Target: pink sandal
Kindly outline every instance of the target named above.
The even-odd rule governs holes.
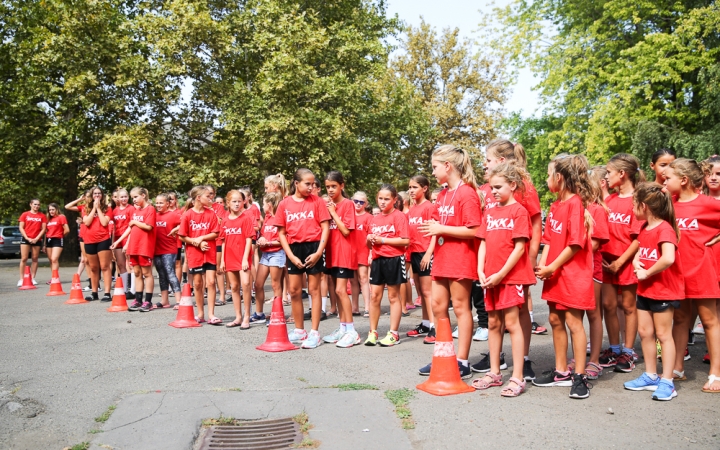
[[[487,372],[482,378],[473,380],[471,386],[477,390],[485,390],[495,386],[502,386],[502,374],[495,374],[491,372]],[[490,377],[491,381],[489,383],[486,379],[486,377]]]
[[[506,397],[517,397],[525,391],[526,383],[524,380],[521,380],[514,377],[509,378],[509,383],[513,381],[516,385],[515,387],[508,385],[501,392],[501,396]]]

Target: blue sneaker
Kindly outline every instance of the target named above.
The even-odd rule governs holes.
[[[307,339],[308,335],[308,333],[304,330],[299,330],[299,331],[295,329],[288,333],[288,338],[291,343],[296,344],[302,343],[303,341]]]
[[[677,396],[677,392],[674,388],[674,383],[660,378],[657,388],[653,394],[651,398],[654,400],[663,401],[669,401],[673,398]]]
[[[250,325],[258,324],[262,324],[266,323],[266,317],[264,313],[262,314],[253,313],[249,320]]]
[[[641,376],[634,380],[630,381],[624,383],[624,388],[628,390],[637,391],[647,390],[651,391],[655,391],[658,387],[660,380],[659,376],[655,381],[644,372]]]
[[[488,339],[489,332],[487,328],[478,327],[476,331],[473,336],[473,340],[476,341],[487,341]]]
[[[431,363],[430,363],[425,366],[419,369],[419,375],[424,376],[429,376],[431,371]]]

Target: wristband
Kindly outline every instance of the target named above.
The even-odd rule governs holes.
[[[385,244],[385,238],[382,238],[381,240],[381,244]]]

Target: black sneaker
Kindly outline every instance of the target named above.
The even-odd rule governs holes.
[[[125,291],[126,300],[134,300],[136,295],[128,291],[126,293]]]
[[[695,334],[690,331],[689,334],[688,345],[695,345]]]
[[[308,293],[304,290],[302,290],[301,297],[304,300],[309,298],[309,297]]]
[[[326,313],[324,310],[321,314],[320,320],[323,321],[327,319],[328,318]]]
[[[152,307],[152,303],[150,302],[143,302],[138,310],[141,312],[147,312],[151,311]]]
[[[251,303],[253,306],[256,302],[254,294],[251,298]]]
[[[531,332],[532,334],[541,335],[546,335],[548,330],[544,327],[540,326],[537,322],[532,322],[532,327]]]
[[[96,298],[91,295],[85,297],[85,300],[89,302],[92,301],[98,300],[98,298]]]
[[[619,355],[611,350],[613,349],[608,348],[601,353],[599,360],[600,366],[606,368],[615,366]]]
[[[483,357],[479,362],[470,366],[471,370],[478,373],[485,373],[490,371],[490,366],[489,353],[482,353]],[[503,351],[500,356],[500,369],[503,370],[507,369],[507,365],[505,361],[505,355]]]
[[[422,376],[428,376],[430,375],[431,367],[431,363],[430,363],[425,366],[419,369],[418,373]]]
[[[571,373],[563,374],[555,370],[549,370],[551,371],[544,372],[541,376],[536,378],[532,382],[534,385],[542,387],[550,387],[554,386],[569,387],[573,385]]]
[[[580,374],[572,374],[572,385],[569,396],[571,398],[580,399],[584,399],[590,397],[590,389],[592,389],[592,384],[587,381],[586,375]]]
[[[111,302],[112,300],[112,298],[110,294],[106,292],[100,300],[102,302]]]
[[[142,302],[135,300],[128,308],[129,311],[137,311],[141,308],[142,304]]]
[[[312,315],[311,310],[308,310],[305,314],[304,312],[304,317],[303,315],[304,320],[310,320],[312,319]]]
[[[227,303],[232,303],[233,301],[232,295],[230,294],[226,294],[225,301]]]
[[[635,367],[632,354],[623,352],[617,359],[615,366],[614,371],[619,372],[630,373]]]
[[[536,378],[535,375],[534,371],[531,366],[532,366],[533,362],[529,359],[524,361],[523,368],[523,377],[525,381],[532,381]]]
[[[430,328],[425,326],[421,323],[414,329],[407,332],[407,336],[410,337],[419,337],[424,336],[428,334],[430,330]]]
[[[472,372],[469,366],[470,365],[463,365],[459,360],[458,362],[458,367],[461,379],[467,379],[472,377]]]

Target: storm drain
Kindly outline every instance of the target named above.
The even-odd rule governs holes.
[[[292,445],[302,441],[303,435],[297,423],[290,418],[283,419],[261,420],[244,422],[240,425],[224,426],[211,426],[206,433],[199,448],[201,450],[212,450],[216,449],[233,450],[262,450],[285,449]]]

